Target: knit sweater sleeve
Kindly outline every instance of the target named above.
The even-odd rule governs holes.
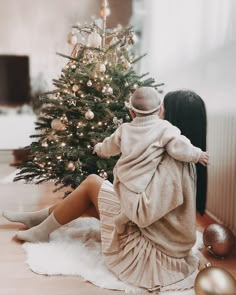
[[[100,155],[103,157],[110,158],[108,157],[115,156],[121,153],[121,125],[112,135],[104,139],[103,142],[99,144],[99,150],[98,155]]]
[[[164,134],[162,140],[162,144],[165,148],[168,154],[175,159],[179,161],[186,162],[190,162],[197,163],[199,160],[202,151],[200,148],[193,146],[188,138],[182,135],[181,134],[180,130],[176,127],[172,125],[169,125]]]

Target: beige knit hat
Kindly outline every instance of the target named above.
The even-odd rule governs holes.
[[[144,114],[150,114],[160,109],[161,101],[161,100],[157,92],[154,88],[150,87],[141,87],[137,89],[136,89],[132,96],[129,98],[129,102],[126,102],[125,105],[130,109],[131,109],[137,113]]]

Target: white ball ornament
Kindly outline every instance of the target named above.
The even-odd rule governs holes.
[[[92,85],[92,81],[90,80],[88,80],[87,85],[89,87],[93,86]]]
[[[85,118],[88,120],[92,120],[94,117],[94,113],[89,109],[85,114]]]
[[[105,64],[100,64],[99,67],[99,72],[104,73],[106,71],[106,67]]]
[[[66,129],[66,126],[62,123],[60,119],[54,119],[51,121],[51,125],[52,129],[56,130],[57,131],[62,131]]]
[[[87,46],[89,47],[100,48],[102,43],[102,39],[100,35],[96,32],[91,32],[93,33],[89,34],[87,42]]]
[[[75,84],[74,84],[72,88],[73,91],[76,92],[79,90],[79,86]]]

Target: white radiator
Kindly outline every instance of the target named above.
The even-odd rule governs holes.
[[[208,149],[210,153],[210,164],[208,168],[208,188],[206,213],[212,217],[218,222],[225,224],[228,227],[236,234],[236,112],[234,109],[226,111],[221,110],[216,112],[208,113]]]

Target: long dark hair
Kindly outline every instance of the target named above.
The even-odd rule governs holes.
[[[180,90],[167,93],[164,98],[164,118],[174,125],[180,129],[182,134],[190,140],[192,144],[200,148],[204,151],[206,151],[206,144],[207,122],[206,110],[204,102],[201,97],[192,91],[186,90]],[[202,216],[205,211],[206,202],[207,182],[207,169],[200,164],[196,164],[197,176],[197,182],[196,205],[197,210]]]

